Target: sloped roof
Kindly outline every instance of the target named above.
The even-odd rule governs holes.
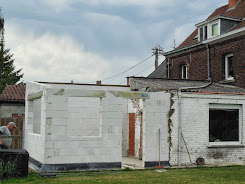
[[[0,95],[0,100],[15,101],[25,101],[25,97],[26,85],[24,84],[20,84],[18,85],[10,85],[6,86],[2,93]]]
[[[166,76],[166,72],[167,62],[166,64],[167,60],[164,60],[159,66],[158,68],[151,73],[148,77],[149,78],[165,78]]]
[[[229,9],[229,8],[228,4],[221,7],[215,10],[206,20],[213,18],[220,15],[228,17],[239,18],[245,18],[245,0],[240,0],[235,7]],[[197,34],[198,34],[198,30],[196,28],[189,37],[176,48],[177,49],[179,49],[193,44],[198,43],[198,39],[194,39]],[[231,31],[245,27],[245,20],[243,20],[234,27]]]
[[[141,78],[134,77],[132,83],[132,90],[142,90],[142,88],[143,88],[147,89],[145,90],[151,92],[162,91],[166,91],[177,90],[181,89],[181,91],[186,92],[199,92],[218,93],[241,94],[245,94],[245,89],[228,85],[224,85],[217,83],[213,83],[209,81],[201,80],[191,80],[171,79],[155,79],[145,78],[141,77]],[[139,83],[141,85],[136,85],[135,83]],[[141,89],[137,89],[137,87],[141,88]]]

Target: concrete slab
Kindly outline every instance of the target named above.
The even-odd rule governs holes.
[[[127,157],[123,157],[122,160],[122,169],[126,168],[135,169],[144,169],[144,167],[142,167],[143,163],[142,160],[137,159],[139,158]]]

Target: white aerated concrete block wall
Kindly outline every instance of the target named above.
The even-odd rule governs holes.
[[[123,108],[127,107],[127,99],[123,99],[115,96],[110,92],[106,92],[106,95],[102,97],[83,97],[84,93],[89,94],[91,92],[77,89],[69,90],[63,90],[63,92],[59,93],[60,89],[47,89],[47,109],[46,132],[45,155],[45,164],[85,163],[108,162],[121,162],[122,156],[122,126],[123,116],[128,115],[124,112]],[[60,104],[57,107],[56,103]],[[92,94],[95,91],[91,91]]]
[[[182,150],[181,163],[183,165],[188,165],[192,162],[195,163],[197,158],[201,157],[204,158],[206,164],[213,164],[217,165],[224,164],[245,164],[245,149],[244,145],[245,139],[244,135],[245,129],[245,100],[244,96],[238,95],[222,95],[184,94],[182,92],[182,106],[181,110],[182,130],[183,137],[181,146]],[[242,117],[241,130],[242,136],[241,145],[236,146],[228,145],[213,147],[209,146],[209,104],[213,104],[238,104],[242,105]],[[178,99],[176,94],[173,99],[174,100],[173,109],[175,110],[173,116],[171,117],[173,125],[171,134],[172,142],[173,146],[171,147],[170,158],[170,165],[178,165],[178,149]],[[190,155],[191,161],[189,160],[188,150]]]
[[[150,162],[159,160],[159,128],[160,130],[160,157],[161,161],[168,161],[169,153],[169,149],[168,136],[169,138],[168,129],[168,114],[170,107],[170,94],[168,93],[161,92],[158,92],[154,93],[150,93],[150,99],[145,99],[144,101],[143,118],[143,161],[146,162],[150,161]]]
[[[87,163],[104,162],[121,162],[122,156],[122,125],[123,121],[128,121],[127,106],[127,99],[123,99],[108,91],[109,90],[118,91],[130,91],[130,89],[126,87],[104,86],[76,85],[48,84],[49,85],[32,82],[27,82],[26,99],[26,113],[24,137],[24,147],[29,153],[31,157],[43,164]],[[28,96],[35,94],[39,97],[41,107],[40,114],[41,119],[40,128],[40,134],[33,133],[33,119],[35,115],[33,105],[35,98],[32,100],[28,100]],[[82,130],[81,122],[85,123],[87,119],[86,130],[98,130],[98,118],[99,120],[99,134],[97,133],[89,135],[82,131],[76,131],[72,132],[72,126],[79,126]],[[78,106],[78,108],[75,108],[71,101],[84,99]],[[74,124],[70,120],[77,117],[78,114],[79,120],[78,125]],[[98,104],[100,107],[96,108]],[[93,103],[90,103],[91,99]],[[106,92],[102,90],[107,90]]]
[[[29,94],[33,94],[42,91],[48,86],[46,85],[41,85],[37,83],[33,82],[28,82],[26,86],[26,95],[25,100],[26,98],[25,107],[25,116],[24,127],[23,148],[27,150],[29,153],[30,157],[31,157],[41,162],[44,162],[45,140],[45,119],[46,113],[45,108],[46,110],[46,105],[44,96],[41,96],[41,97],[34,100],[28,101],[28,96]],[[38,133],[34,133],[34,128],[35,128],[34,124],[35,122],[39,124]],[[40,107],[35,106],[38,104]]]

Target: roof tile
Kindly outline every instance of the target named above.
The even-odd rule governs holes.
[[[25,93],[26,85],[24,84],[20,84],[18,85],[10,85],[6,86],[2,93],[0,95],[0,100],[4,100],[17,101],[24,101],[25,99]]]

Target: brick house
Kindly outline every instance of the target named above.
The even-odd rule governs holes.
[[[200,159],[207,164],[215,165],[230,164],[245,164],[245,159],[244,155],[245,151],[244,145],[245,141],[244,131],[245,133],[245,107],[245,76],[244,72],[245,46],[245,0],[229,0],[228,4],[217,9],[203,22],[196,24],[196,30],[178,47],[175,50],[164,53],[166,59],[156,70],[147,77],[129,77],[128,80],[132,91],[143,91],[152,93],[163,92],[170,95],[170,102],[167,125],[168,131],[168,139],[169,155],[168,160],[170,165],[186,165],[196,163],[200,163]],[[157,133],[155,129],[151,131]]]
[[[229,4],[216,9],[207,19],[200,23],[196,24],[196,30],[182,43],[174,50],[164,53],[166,60],[165,59],[166,67],[166,78],[173,79],[207,80],[211,80],[216,83],[220,83],[233,85],[245,88],[244,58],[245,59],[245,15],[245,0],[229,0]],[[149,76],[157,78],[155,71]]]

